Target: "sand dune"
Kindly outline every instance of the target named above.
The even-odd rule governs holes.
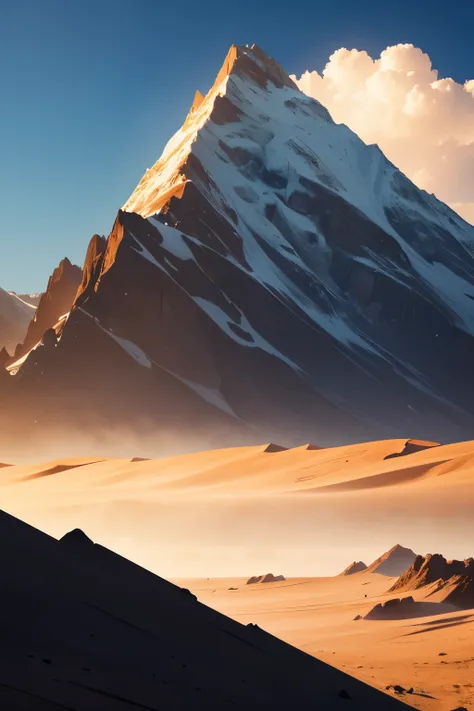
[[[346,491],[408,485],[428,487],[444,485],[437,479],[449,474],[450,484],[464,482],[474,470],[474,441],[445,445],[422,443],[413,446],[412,440],[387,440],[378,442],[323,449],[310,445],[290,449],[280,448],[274,444],[206,451],[157,460],[134,457],[130,459],[67,458],[37,465],[22,465],[12,468],[8,477],[2,477],[2,484],[18,482],[28,476],[55,473],[81,467],[82,471],[68,477],[70,485],[80,484],[84,477],[94,477],[110,484],[125,483],[177,493],[185,489],[221,496],[231,493],[253,494],[260,492],[284,493],[295,492]]]

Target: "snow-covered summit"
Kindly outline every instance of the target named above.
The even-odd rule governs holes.
[[[405,277],[403,266],[413,267],[423,286],[442,300],[444,307],[455,312],[460,326],[470,333],[474,333],[474,313],[471,307],[474,296],[472,264],[465,264],[465,254],[472,260],[474,245],[474,230],[455,213],[432,196],[418,189],[388,161],[376,144],[368,146],[346,126],[335,124],[326,109],[318,102],[302,93],[280,67],[257,47],[232,47],[212,89],[190,112],[182,128],[172,137],[159,160],[144,176],[123,209],[147,217],[170,210],[170,198],[180,199],[191,182],[221,214],[235,213],[245,233],[243,244],[250,247],[250,232],[256,231],[278,248],[293,249],[292,240],[299,235],[313,235],[319,246],[318,262],[322,266],[330,257],[324,226],[325,212],[316,204],[322,193],[326,200],[340,198],[386,234],[385,242],[391,245],[391,256],[377,254],[370,239],[354,235],[351,250],[362,249],[372,269],[381,269],[392,278]],[[442,259],[435,259],[439,250],[450,250],[454,268],[446,270]],[[292,237],[285,237],[284,230],[275,226],[276,221],[285,223]],[[398,264],[387,264],[397,257]]]

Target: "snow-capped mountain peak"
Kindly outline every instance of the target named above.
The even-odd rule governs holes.
[[[95,239],[91,242],[78,295],[53,357],[63,371],[62,392],[67,392],[69,374],[99,395],[101,409],[127,420],[143,412],[155,422],[170,412],[188,424],[198,412],[201,425],[223,421],[245,433],[243,443],[257,431],[257,439],[292,444],[304,441],[337,442],[389,435],[443,441],[464,436],[474,424],[474,380],[472,368],[474,321],[474,229],[436,199],[417,188],[387,160],[377,146],[368,146],[345,126],[336,124],[321,104],[301,93],[281,67],[257,47],[232,47],[208,95],[196,94],[189,116],[120,211],[107,242]],[[126,406],[109,380],[115,368],[129,391]],[[38,355],[45,373],[49,369],[46,347]],[[22,380],[36,377],[26,361]],[[95,369],[84,370],[89,350]]]
[[[206,96],[192,108],[183,126],[168,143],[161,158],[145,175],[123,209],[147,217],[161,213],[161,222],[169,222],[164,216],[171,208],[172,199],[180,199],[190,182],[225,219],[236,214],[240,226],[260,234],[272,233],[271,244],[291,250],[294,234],[311,232],[324,247],[324,216],[314,203],[333,195],[359,211],[359,221],[365,218],[385,233],[384,240],[390,252],[383,261],[369,238],[348,247],[353,251],[360,251],[373,269],[414,267],[421,282],[442,300],[445,308],[455,311],[460,326],[470,333],[474,333],[474,318],[471,307],[474,291],[469,282],[473,271],[465,269],[464,253],[472,258],[473,240],[471,227],[433,197],[419,190],[388,161],[376,145],[368,146],[346,127],[334,123],[326,109],[318,102],[302,94],[286,73],[257,47],[232,47],[214,85]],[[457,268],[450,275],[432,255],[440,246],[452,250]],[[288,240],[269,225],[275,212],[278,218],[289,224],[293,239]],[[428,226],[415,232],[405,229],[406,221],[422,221]],[[324,248],[318,260],[322,266],[327,255]],[[316,218],[310,213],[318,210]],[[457,235],[452,239],[453,227]]]
[[[147,171],[131,196],[122,209],[146,217],[160,212],[172,197],[180,197],[189,178],[186,163],[191,154],[204,159],[203,146],[194,145],[202,128],[206,128],[206,139],[209,135],[223,144],[217,154],[227,151],[254,153],[254,158],[265,158],[267,167],[284,171],[292,168],[304,177],[314,179],[315,167],[319,168],[317,177],[323,184],[364,207],[371,215],[376,214],[379,201],[370,196],[376,186],[379,194],[385,186],[381,184],[381,172],[386,172],[389,180],[394,169],[383,157],[378,147],[372,146],[369,152],[361,140],[346,127],[335,129],[335,125],[326,109],[318,102],[302,94],[287,74],[254,44],[251,48],[232,46],[214,84],[204,98],[199,92],[181,129],[170,139],[157,163]],[[278,130],[264,129],[271,117]],[[211,171],[214,166],[205,161],[203,167]],[[227,130],[230,124],[235,130]]]

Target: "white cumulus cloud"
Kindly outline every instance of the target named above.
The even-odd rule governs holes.
[[[433,69],[430,57],[420,49],[410,44],[401,44],[385,48],[378,59],[373,59],[367,52],[342,48],[333,53],[322,73],[307,71],[299,78],[293,76],[300,89],[326,106],[336,122],[346,124],[367,143],[377,143],[391,161],[418,185],[449,204],[467,220],[474,224],[474,79],[461,84],[450,78],[439,78],[438,71]]]

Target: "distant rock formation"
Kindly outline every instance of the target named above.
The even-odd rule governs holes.
[[[416,554],[410,549],[397,544],[392,548],[376,560],[367,568],[367,572],[376,573],[388,576],[399,576],[412,565],[416,558]]]
[[[416,605],[414,598],[412,596],[399,599],[391,599],[376,605],[365,615],[364,619],[370,620],[402,618],[410,615],[414,605]]]
[[[451,612],[456,610],[454,603],[445,601],[427,601],[426,599],[416,600],[411,596],[391,599],[376,605],[363,617],[360,615],[353,619],[377,620],[389,620],[415,618]]]
[[[455,560],[446,560],[441,554],[429,554],[425,556],[418,555],[410,568],[405,571],[388,592],[415,590],[426,587],[430,588],[429,595],[436,595],[437,599],[461,608],[469,608],[474,606],[474,558],[469,558],[463,561]]]
[[[252,584],[262,583],[279,582],[284,581],[285,577],[282,575],[274,575],[271,573],[266,574],[258,576],[253,576],[247,580],[247,585]]]
[[[345,569],[338,575],[343,576],[347,576],[352,575],[356,573],[364,571],[367,569],[367,565],[361,561],[354,561]]]
[[[265,447],[263,451],[266,453],[276,453],[284,451],[287,451],[287,448],[274,443],[268,443]]]

